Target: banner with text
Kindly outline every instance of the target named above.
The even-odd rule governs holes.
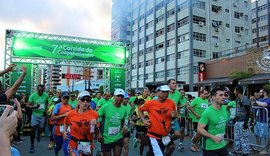
[[[27,70],[26,75],[20,86],[17,91],[17,93],[31,93],[32,78],[31,73],[32,75],[32,64],[22,63],[18,63],[20,62],[14,64],[18,65],[17,66],[13,68],[11,75],[11,77],[10,86],[14,86],[13,85],[16,81],[21,75],[22,73],[22,68],[21,70],[22,65],[26,66]]]
[[[32,57],[49,58],[58,59],[75,60],[92,61],[109,63],[118,64],[125,64],[126,60],[126,49],[123,47],[112,46],[100,45],[85,43],[80,43],[64,41],[49,40],[29,38],[15,37],[13,39],[13,46],[12,50],[14,56],[27,57]]]
[[[113,93],[115,89],[120,88],[124,90],[125,90],[125,69],[113,68],[111,68],[110,71],[110,92],[112,92]]]

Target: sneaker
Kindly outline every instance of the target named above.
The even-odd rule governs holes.
[[[183,150],[184,148],[183,143],[179,143],[178,148],[178,150]]]
[[[29,153],[34,153],[35,152],[35,148],[33,147],[31,147]]]
[[[138,142],[139,141],[135,138],[134,137],[133,143],[133,147],[136,148],[137,148]]]
[[[261,155],[268,155],[270,152],[265,150],[262,151],[258,153]]]
[[[48,146],[48,149],[51,150],[54,148],[54,143],[52,142],[50,142]]]

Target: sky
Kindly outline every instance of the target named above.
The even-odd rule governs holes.
[[[0,70],[4,70],[4,57],[5,37],[5,33],[6,29],[20,30],[25,31],[41,33],[46,33],[60,35],[66,35],[70,36],[83,37],[95,39],[110,40],[111,22],[111,0],[37,0],[0,0]]]

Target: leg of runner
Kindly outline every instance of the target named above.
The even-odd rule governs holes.
[[[130,136],[130,132],[126,132],[128,133],[124,134],[125,137],[123,139],[123,156],[128,156],[129,152],[129,144]]]
[[[118,145],[115,145],[113,149],[113,155],[116,156],[121,156],[122,151],[122,147]]]
[[[63,141],[63,136],[60,136],[54,135],[55,143],[56,143],[55,150],[55,155],[58,156],[58,152],[62,149]]]
[[[180,142],[178,146],[178,150],[183,150],[184,148],[183,143],[185,135],[184,132],[185,134],[185,122],[186,122],[185,118],[181,118],[180,125]]]
[[[171,156],[172,155],[175,148],[175,145],[173,141],[171,141],[167,147],[165,154],[165,156]]]
[[[31,143],[30,153],[34,153],[35,152],[34,145],[35,136],[36,130],[38,126],[36,125],[37,126],[33,126],[31,129],[30,139]]]
[[[65,156],[69,156],[68,145],[71,137],[68,133],[68,138],[66,141],[64,138],[63,143],[63,148],[64,154]]]

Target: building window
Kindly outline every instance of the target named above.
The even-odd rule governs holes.
[[[167,76],[170,77],[176,76],[175,75],[175,70],[173,69],[165,71],[167,72]]]
[[[164,20],[164,14],[156,18],[156,24],[159,23]]]
[[[136,81],[137,79],[137,74],[136,76],[132,76],[131,79],[132,81]]]
[[[162,1],[158,4],[156,6],[156,11],[164,7],[164,0]]]
[[[206,19],[202,17],[196,16],[193,15],[193,23],[199,24],[202,25],[200,24],[205,25],[206,21]]]
[[[153,21],[151,21],[146,24],[146,29],[147,29],[153,26]]]
[[[169,47],[175,45],[175,38],[174,38],[167,40],[167,47]]]
[[[146,36],[146,42],[152,40],[154,38],[154,34],[153,33]]]
[[[144,50],[140,50],[138,53],[139,57],[140,56],[144,55]]]
[[[185,67],[181,67],[177,69],[177,75],[185,75],[189,73],[189,67],[187,66],[183,66]]]
[[[228,23],[226,23],[226,27],[230,27],[230,24]]]
[[[132,59],[136,58],[137,57],[137,53],[132,53]]]
[[[206,34],[199,33],[197,32],[193,32],[193,36],[194,40],[196,40],[206,42]]]
[[[134,47],[138,45],[138,41],[134,41],[133,43],[132,41],[132,47]]]
[[[146,15],[147,17],[153,13],[153,8],[151,8],[151,9],[146,11]]]
[[[164,42],[163,42],[156,44],[156,50],[159,50],[164,48]]]
[[[225,9],[225,12],[229,13],[229,9]]]
[[[193,6],[200,9],[205,9],[205,2],[198,0],[194,0],[193,2]]]
[[[169,32],[175,29],[175,23],[168,25],[167,28],[167,32]]]
[[[226,39],[226,42],[229,43],[230,41],[230,39]]]
[[[144,38],[139,39],[138,45],[139,43],[139,45],[143,43],[144,42]]]
[[[179,20],[177,23],[178,28],[179,28],[189,23],[189,18],[187,17],[184,18]]]
[[[234,12],[234,17],[238,19],[240,18],[240,13],[236,12]]]
[[[144,63],[143,62],[139,62],[138,67],[138,68],[142,68]]]
[[[177,53],[177,59],[179,59],[184,58],[189,51],[190,50],[184,50]]]
[[[245,15],[245,20],[248,21],[248,15]]]
[[[155,59],[155,64],[157,64],[161,63],[165,61],[165,57],[163,57],[165,56],[161,57]]]
[[[141,33],[143,29],[144,26],[140,26],[142,27],[139,27],[139,33]]]
[[[169,54],[171,55],[167,55],[166,60],[167,62],[175,60],[175,54]]]
[[[154,47],[152,45],[150,48],[149,46],[146,50],[146,54],[154,52],[153,51]]]
[[[193,56],[200,57],[201,57],[205,58],[206,56],[206,50],[194,49],[193,52]]]
[[[157,31],[156,32],[156,37],[158,37],[164,34],[165,32],[163,27],[162,29],[161,29]]]
[[[219,53],[217,52],[213,52],[213,59],[215,59],[219,58]]]
[[[149,66],[153,65],[153,59],[149,60],[147,60],[145,64],[146,67]]]
[[[189,40],[189,33],[185,33],[187,34],[183,34],[179,36],[178,35],[177,41],[178,39],[178,43],[179,43]]]
[[[165,77],[165,71],[159,71],[161,72],[156,72],[155,76],[157,77],[155,78],[161,78]]]
[[[132,70],[137,68],[137,64],[132,64]]]
[[[221,6],[212,5],[212,12],[218,13],[221,9]]]
[[[170,9],[172,10],[167,11],[167,18],[168,18],[174,15],[175,13],[175,9]]]
[[[236,44],[241,44],[241,42],[239,41],[235,41]]]
[[[241,27],[235,26],[235,32],[237,33],[241,33],[239,32],[243,31],[243,27]]]
[[[186,1],[182,3],[177,7],[177,11],[178,13],[182,11],[183,11],[183,10],[188,8],[188,1]]]

